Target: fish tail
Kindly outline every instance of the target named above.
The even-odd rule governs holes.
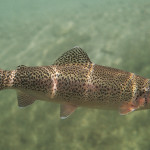
[[[0,90],[7,89],[7,88],[11,88],[13,84],[14,74],[15,71],[14,70],[12,71],[4,70],[0,69]]]

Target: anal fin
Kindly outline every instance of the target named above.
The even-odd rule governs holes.
[[[60,107],[60,117],[61,119],[65,119],[73,113],[77,107],[77,106],[69,104],[61,104]]]
[[[18,106],[21,107],[25,107],[33,103],[35,102],[33,101],[37,100],[33,97],[21,91],[17,91],[17,92]]]

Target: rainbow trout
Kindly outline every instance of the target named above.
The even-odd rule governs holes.
[[[77,107],[84,107],[106,109],[115,110],[115,109],[119,110],[120,114],[124,115],[135,110],[148,109],[150,100],[150,80],[132,73],[112,68],[99,65],[92,63],[87,54],[79,47],[75,47],[65,53],[55,61],[55,63],[49,66],[33,67],[29,67],[22,65],[15,70],[10,71],[6,70],[0,70],[0,90],[7,89],[15,89],[17,92],[18,106],[23,107],[27,106],[33,103],[37,100],[41,100],[55,102],[61,104],[60,109],[60,117],[64,119],[74,112]]]

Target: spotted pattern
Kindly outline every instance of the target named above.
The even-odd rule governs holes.
[[[149,79],[142,78],[144,77],[137,76],[132,73],[127,72],[120,70],[108,67],[97,65],[95,65],[93,71],[91,78],[92,84],[91,83],[91,88],[88,87],[88,91],[87,89],[88,95],[87,100],[89,105],[93,104],[94,107],[104,107],[110,108],[108,107],[117,108],[124,102],[129,102],[132,100],[136,100],[140,95],[141,92],[143,94],[145,91],[145,87],[149,87],[150,85],[148,82],[144,83]]]
[[[7,88],[11,88],[13,85],[13,83],[16,71],[14,70],[10,71],[6,70],[2,71],[4,70],[0,70],[0,90]]]
[[[127,80],[130,74],[130,73],[125,72],[115,69],[108,67],[101,66],[97,65],[95,65],[94,68],[93,73],[91,77],[92,84],[91,88],[88,89],[88,101],[89,101],[95,105],[109,105],[107,104],[113,105],[113,103],[117,103],[120,101],[129,100],[129,97],[130,99],[132,94],[131,90],[133,89],[129,89],[125,87]],[[122,95],[122,94],[126,95],[124,98]]]
[[[90,60],[86,53],[79,47],[75,47],[64,54],[56,60],[54,64],[50,66],[34,67],[29,67],[21,65],[16,70],[10,71],[4,71],[0,70],[0,90],[5,88],[9,88],[20,89],[26,91],[34,91],[41,94],[45,95],[51,100],[59,102],[67,102],[74,105],[81,106],[93,107],[104,108],[111,108],[115,109],[119,107],[123,102],[129,103],[130,102],[137,102],[140,98],[144,98],[145,104],[150,103],[150,96],[149,92],[150,88],[150,80],[134,74],[129,72],[121,71],[121,70],[103,66],[93,64]]]
[[[19,89],[17,88],[21,89],[37,91],[45,93],[52,93],[51,87],[53,86],[53,82],[51,78],[51,74],[55,73],[54,72],[52,68],[53,67],[48,66],[40,67],[33,67],[19,66],[16,71],[13,87]]]
[[[57,82],[57,86],[56,97],[58,97],[58,99],[63,99],[61,100],[66,101],[72,103],[78,104],[83,102],[84,96],[86,89],[87,75],[89,70],[88,68],[81,65],[68,65],[70,64],[63,66],[57,66],[57,70],[59,70],[60,74],[58,75]]]
[[[131,73],[108,67],[101,66],[99,65],[95,65],[90,63],[88,67],[80,64],[74,65],[70,64],[57,66],[53,66],[53,67],[58,72],[56,77],[56,72],[55,70],[54,76],[55,80],[52,82],[56,82],[56,86],[51,88],[56,90],[55,91],[55,98],[59,99],[59,100],[68,102],[77,105],[91,107],[98,107],[117,108],[124,102],[128,102],[136,100],[142,94],[147,90],[144,89],[148,90],[149,84],[148,80],[144,78]]]

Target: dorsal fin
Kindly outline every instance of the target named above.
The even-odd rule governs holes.
[[[88,55],[79,47],[77,46],[75,47],[70,50],[69,50],[66,52],[55,61],[53,65],[57,65],[61,66],[59,65],[72,64],[90,64],[92,63],[89,58]]]

